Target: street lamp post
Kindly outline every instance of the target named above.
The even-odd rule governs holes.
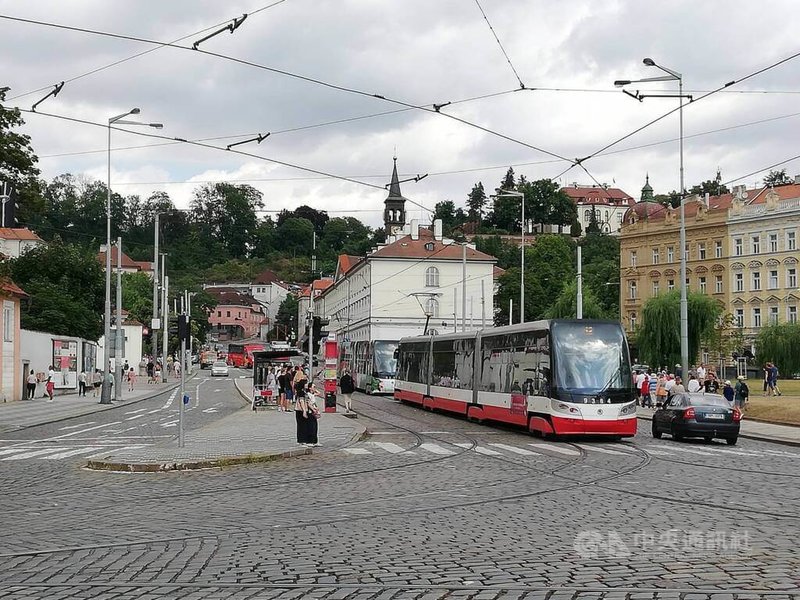
[[[680,208],[680,295],[680,337],[682,373],[684,377],[688,370],[689,360],[688,337],[688,310],[686,272],[686,235],[684,198],[685,194],[684,173],[684,166],[683,99],[688,98],[692,102],[692,96],[683,94],[682,74],[658,64],[652,58],[643,58],[643,65],[651,67],[656,67],[667,75],[636,80],[618,80],[614,82],[614,86],[621,87],[634,83],[669,81],[677,81],[679,88],[678,95],[670,94],[649,94],[631,93],[625,90],[623,92],[640,101],[648,97],[666,97],[679,99],[679,142]]]
[[[110,365],[111,306],[111,201],[112,197],[111,184],[111,133],[113,124],[120,124],[146,126],[157,128],[162,128],[163,124],[155,123],[145,123],[124,120],[126,116],[140,114],[140,108],[133,108],[125,113],[109,118],[107,130],[108,134],[107,171],[106,231],[105,298],[104,335],[104,359],[103,378],[100,404],[111,404],[111,386],[108,376]],[[116,380],[115,384],[119,390],[121,382]]]
[[[525,198],[523,193],[509,190],[498,190],[496,197],[519,197],[521,200],[521,250],[520,299],[520,323],[525,323],[525,263],[525,233],[526,229],[525,214]]]

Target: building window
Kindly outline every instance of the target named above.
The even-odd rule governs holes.
[[[428,267],[425,272],[425,287],[439,287],[439,271],[437,267]]]
[[[700,293],[705,294],[707,290],[706,289],[706,277],[701,276],[700,278],[699,276],[699,289]]]
[[[778,289],[778,270],[770,270],[768,280],[768,289],[775,290],[773,289]]]
[[[769,323],[770,325],[774,325],[778,323],[778,310],[779,310],[777,306],[772,306],[770,307],[769,308]]]
[[[753,327],[761,327],[762,323],[761,322],[761,309],[759,308],[754,308],[753,311]]]
[[[751,239],[751,250],[753,254],[759,254],[760,252],[760,236],[752,236]]]
[[[667,247],[667,262],[670,263],[674,262],[674,249],[672,246],[668,246],[670,247]]]
[[[437,299],[431,296],[426,302],[426,314],[432,318],[439,318],[439,303]]]
[[[636,299],[637,295],[637,282],[635,281],[629,281],[629,299],[634,300]]]
[[[759,270],[752,273],[752,280],[751,291],[761,291],[761,279]]]
[[[734,255],[737,256],[741,256],[743,253],[743,241],[741,238],[738,238],[734,239]]]
[[[721,275],[717,275],[716,277],[715,275],[715,293],[719,294],[723,293],[723,278]]]
[[[787,271],[787,288],[793,289],[797,289],[797,275],[796,268],[788,268]]]
[[[632,267],[636,267],[637,265],[637,256],[636,251],[630,251],[630,266]]]
[[[653,281],[652,284],[652,296],[658,296],[659,292],[659,282],[657,281]]]
[[[655,247],[652,251],[652,264],[655,265],[659,264],[659,249]]]
[[[793,230],[787,233],[786,238],[787,243],[787,247],[786,249],[791,251],[796,250],[796,234]]]
[[[623,213],[618,211],[616,214],[616,218],[619,225],[620,224],[622,223]]]
[[[588,209],[586,209],[584,213],[585,220],[587,223],[590,222],[591,218],[591,211]]]
[[[226,311],[226,317],[228,317],[228,319],[231,315],[231,313],[228,309],[228,311]]]
[[[217,311],[217,317],[220,318],[221,318],[222,314],[221,315],[221,311]]]
[[[734,288],[735,292],[743,292],[744,290],[743,279],[743,275],[742,273],[739,273],[735,274],[735,283]]]
[[[668,283],[668,291],[670,291],[674,290],[675,285],[674,280],[675,279],[669,279],[667,283]]]
[[[722,241],[716,241],[715,244],[715,257],[718,258],[722,258]]]
[[[690,260],[690,255],[689,244],[687,243],[684,248],[684,253],[685,259],[686,261]]]
[[[769,251],[772,252],[778,252],[778,237],[777,233],[770,233],[768,237]]]
[[[744,309],[736,309],[735,312],[735,323],[737,327],[744,327]]]
[[[698,259],[701,260],[705,260],[706,258],[706,247],[704,242],[698,244]]]
[[[631,313],[630,312],[629,320],[630,324],[630,328],[631,330],[635,330],[637,323],[637,316],[635,312]]]
[[[10,307],[5,307],[3,313],[3,327],[4,341],[9,342],[14,342],[14,310]]]
[[[797,306],[787,306],[787,319],[789,323],[796,324],[797,322]]]

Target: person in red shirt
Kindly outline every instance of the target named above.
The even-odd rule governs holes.
[[[649,388],[650,380],[649,375],[646,375],[642,381],[640,389],[641,405],[643,408],[650,398]]]

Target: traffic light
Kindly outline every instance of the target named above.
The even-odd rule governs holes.
[[[182,315],[184,314],[178,316],[178,330],[177,334],[180,341],[188,341],[190,337],[190,320],[188,315]]]
[[[171,336],[178,336],[178,316],[170,316],[168,320],[168,334]]]

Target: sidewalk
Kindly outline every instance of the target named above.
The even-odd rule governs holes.
[[[746,412],[740,427],[740,437],[762,441],[770,442],[794,446],[800,446],[800,427],[795,427],[749,420],[748,421]],[[652,421],[652,416],[655,411],[651,408],[637,407],[637,417],[648,421]]]
[[[198,430],[185,432],[185,446],[179,449],[177,438],[154,446],[108,454],[90,461],[87,466],[91,469],[131,472],[156,472],[190,470],[269,461],[287,457],[312,454],[312,448],[301,446],[296,442],[296,429],[294,412],[287,413],[270,410],[253,412],[249,406],[233,414]],[[367,429],[356,420],[334,413],[323,413],[319,423],[319,436],[322,446],[313,449],[313,453],[333,451],[363,437]],[[252,379],[238,380],[233,381],[243,398],[249,401],[252,389]]]
[[[133,392],[128,392],[127,383],[123,389],[122,401],[106,405],[100,404],[99,390],[97,397],[93,397],[91,389],[87,390],[85,398],[75,393],[56,395],[52,401],[38,396],[32,400],[20,400],[0,404],[0,433],[19,430],[24,428],[52,423],[107,410],[123,404],[129,404],[145,400],[179,386],[180,382],[174,378],[169,378],[168,383],[148,384],[145,378],[138,378]]]

